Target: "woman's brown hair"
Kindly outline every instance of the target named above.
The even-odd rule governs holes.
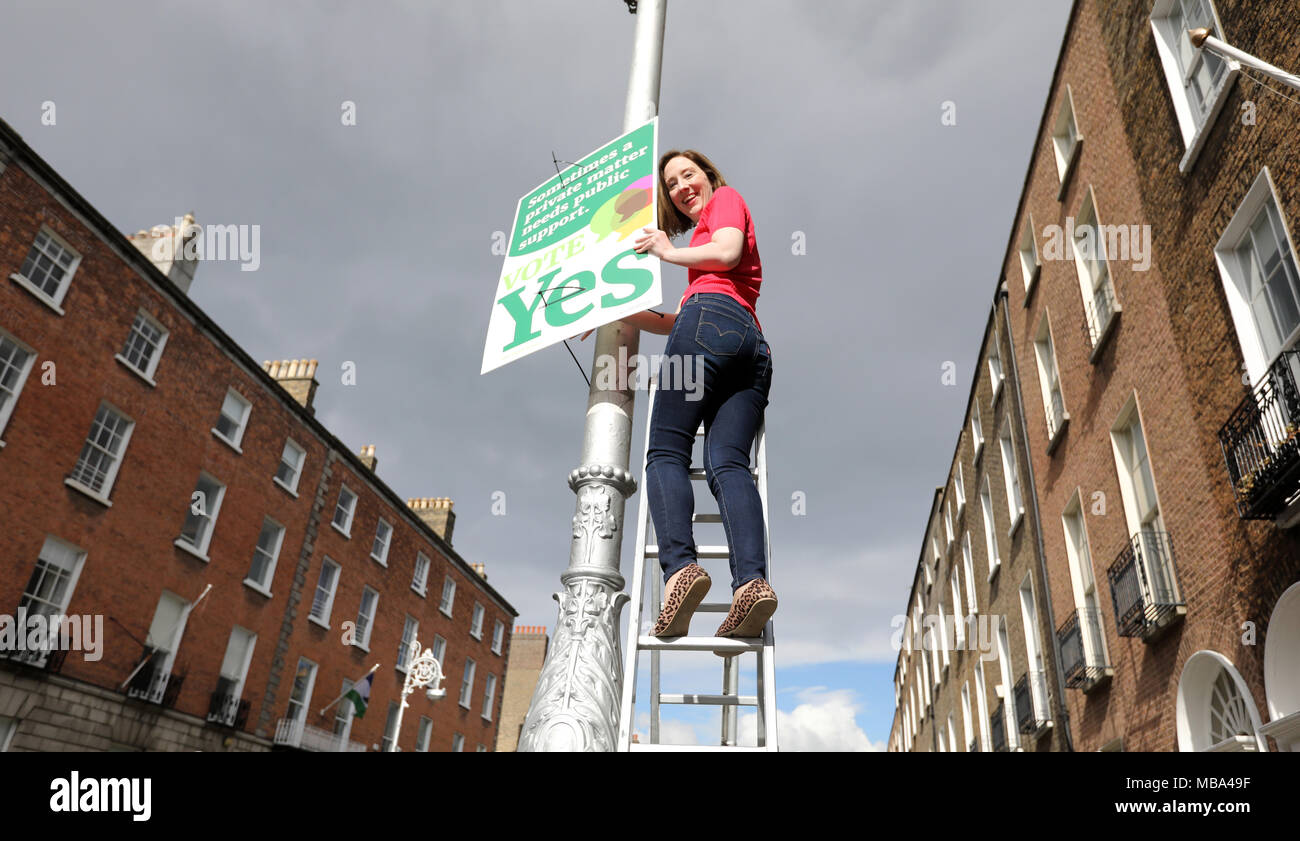
[[[707,157],[694,150],[671,150],[662,155],[658,163],[659,201],[657,210],[659,226],[670,239],[693,228],[695,224],[690,218],[675,206],[670,197],[664,177],[664,169],[667,163],[677,156],[685,157],[692,161],[701,169],[708,179],[713,191],[726,185],[726,181],[717,169]]]

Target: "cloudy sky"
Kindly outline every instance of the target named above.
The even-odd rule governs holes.
[[[567,564],[574,498],[564,482],[580,455],[587,387],[559,344],[480,377],[487,321],[503,257],[492,253],[494,232],[509,230],[518,198],[555,172],[551,159],[576,160],[621,133],[635,20],[620,0],[142,3],[8,0],[0,33],[0,116],[126,234],[193,211],[200,223],[261,225],[260,268],[244,273],[234,261],[200,266],[191,296],[256,359],[319,358],[317,416],[349,447],[376,444],[380,476],[402,496],[451,496],[457,515],[453,544],[468,561],[486,563],[490,580],[519,611],[519,624],[555,625],[558,576]],[[783,749],[880,750],[893,717],[891,621],[904,607],[933,492],[946,478],[978,350],[1071,0],[804,2],[766,0],[673,1],[668,8],[660,101],[660,149],[693,147],[710,156],[752,209],[765,276],[758,308],[774,356],[768,427],[778,694]],[[706,653],[665,658],[664,692],[717,692],[722,681],[717,658]],[[665,714],[664,741],[717,741],[718,712],[688,709]],[[636,403],[631,470],[641,473],[646,421],[644,392]],[[664,264],[665,300],[675,302],[685,287],[685,269]],[[630,579],[638,497],[630,499],[622,571]],[[715,568],[713,600],[726,598],[726,565]],[[698,543],[722,543],[720,526],[701,526]],[[642,353],[661,352],[666,337],[643,334]],[[343,385],[338,373],[347,361],[356,365],[356,385]],[[591,340],[570,344],[590,371]],[[342,103],[355,102],[356,125],[342,125]],[[645,735],[649,704],[642,689],[638,730]],[[752,691],[752,656],[746,655],[742,691]],[[956,362],[957,384],[940,382],[947,361]],[[941,124],[944,102],[955,104],[956,125]],[[44,102],[55,103],[56,125],[41,122]],[[806,254],[791,253],[797,231],[806,236]],[[505,493],[505,515],[492,514],[496,492]],[[806,498],[806,514],[791,511],[796,491]],[[752,744],[753,715],[740,717]]]

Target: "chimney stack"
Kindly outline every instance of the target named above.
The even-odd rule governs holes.
[[[360,458],[363,463],[372,473],[376,471],[377,465],[377,458],[375,454],[375,449],[374,445],[363,445],[360,452]]]
[[[470,565],[481,578],[486,582],[488,578],[485,569],[485,563],[471,563]]]
[[[156,267],[187,295],[197,269],[199,258],[199,244],[194,241],[202,237],[202,228],[196,224],[192,213],[188,213],[178,220],[179,224],[167,225],[157,225],[148,231],[142,230],[128,236],[128,240],[152,261]]]
[[[452,510],[453,502],[450,498],[413,498],[407,500],[407,505],[428,525],[450,545],[452,541],[452,534],[455,516]]]
[[[290,395],[314,415],[314,396],[319,384],[314,377],[318,363],[317,359],[306,360],[289,360],[263,361],[263,368],[287,390]]]

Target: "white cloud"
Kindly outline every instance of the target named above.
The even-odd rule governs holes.
[[[858,725],[854,717],[861,707],[857,700],[857,693],[849,689],[829,689],[825,687],[810,687],[796,693],[800,703],[791,712],[777,711],[778,746],[783,751],[825,751],[880,752],[886,749],[885,742],[872,742]],[[755,745],[757,713],[746,713],[739,716],[738,730],[742,745]]]

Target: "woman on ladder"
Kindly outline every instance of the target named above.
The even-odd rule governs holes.
[[[694,498],[688,472],[696,431],[704,423],[704,465],[709,487],[717,502],[730,549],[732,604],[715,637],[757,637],[777,607],[777,597],[767,580],[762,504],[749,469],[749,452],[768,401],[772,371],[771,352],[755,313],[762,274],[753,221],[745,202],[705,156],[693,150],[671,150],[659,160],[659,230],[646,228],[636,241],[635,249],[688,269],[688,286],[675,315],[646,311],[621,319],[643,330],[668,336],[650,428],[645,480],[666,586],[666,600],[652,633],[660,638],[686,635],[692,615],[712,584],[709,575],[698,565],[692,529]],[[669,239],[695,227],[687,248],[674,248]],[[702,384],[685,372],[702,374]]]

